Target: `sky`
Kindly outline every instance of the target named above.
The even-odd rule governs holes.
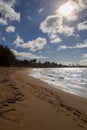
[[[0,0],[0,11],[1,15],[0,20],[0,45],[8,46],[18,59],[27,59],[27,60],[36,58],[39,61],[43,62],[47,61],[65,64],[76,64],[87,65],[87,0]]]

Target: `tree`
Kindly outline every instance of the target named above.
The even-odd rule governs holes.
[[[1,44],[0,46],[0,65],[3,66],[10,66],[15,64],[15,56],[14,55],[8,47],[3,47]]]

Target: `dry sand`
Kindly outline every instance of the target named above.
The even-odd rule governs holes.
[[[28,75],[29,68],[5,68],[1,67],[0,70],[0,130],[87,130],[87,99],[76,96],[63,92],[52,87],[41,81],[36,79],[29,76]]]

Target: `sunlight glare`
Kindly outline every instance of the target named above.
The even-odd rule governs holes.
[[[73,4],[69,2],[65,3],[65,4],[60,6],[59,11],[59,13],[63,15],[63,16],[67,16],[71,14],[74,8]]]

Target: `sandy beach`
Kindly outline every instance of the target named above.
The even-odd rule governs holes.
[[[87,130],[87,99],[67,93],[66,93],[55,88],[50,86],[47,84],[39,80],[32,77],[28,76],[29,71],[32,69],[28,68],[6,68],[0,67],[0,130]]]

